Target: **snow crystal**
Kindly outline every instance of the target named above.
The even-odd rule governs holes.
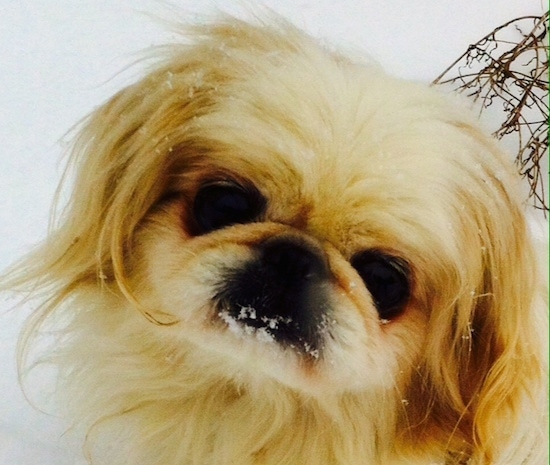
[[[269,328],[273,329],[277,329],[279,322],[276,320],[278,319],[272,318],[262,317],[261,320],[262,322],[266,323]]]
[[[273,334],[270,333],[267,327],[263,327],[257,328],[246,324],[246,320],[256,320],[257,318],[256,310],[254,308],[247,306],[242,306],[238,315],[235,317],[231,315],[226,311],[219,312],[218,315],[222,321],[226,324],[230,332],[240,337],[249,337],[254,336],[259,342],[270,343],[275,342],[275,338]]]
[[[254,320],[256,319],[256,310],[253,308],[249,306],[242,306],[240,310],[239,314],[237,318],[239,320],[251,319]]]
[[[314,349],[309,343],[305,342],[304,342],[303,346],[306,353],[307,354],[308,354],[314,358],[317,359],[319,358],[319,351],[318,349]]]
[[[265,328],[259,328],[255,331],[255,335],[258,341],[262,342],[269,343],[275,342],[275,339],[273,335]]]
[[[166,85],[168,89],[173,90],[173,81],[172,83],[173,73],[169,71],[167,73],[167,79],[165,82]]]
[[[224,311],[218,313],[218,315],[222,321],[226,323],[229,330],[234,334],[238,335],[242,335],[243,334],[243,330],[242,325],[237,322],[228,312]]]
[[[471,336],[474,332],[471,322],[468,322],[467,329],[467,334],[466,334],[460,337],[464,340],[468,340],[471,339]]]

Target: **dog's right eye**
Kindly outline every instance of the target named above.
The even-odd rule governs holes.
[[[258,218],[264,207],[264,201],[261,195],[254,188],[248,187],[244,187],[236,183],[228,181],[223,181],[202,186],[195,197],[193,209],[194,209],[194,215],[200,234],[204,234],[219,229],[235,224],[242,224],[252,222]]]

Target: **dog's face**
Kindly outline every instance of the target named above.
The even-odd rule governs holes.
[[[426,302],[415,280],[425,279],[421,270],[416,270],[417,257],[432,255],[434,251],[415,250],[415,241],[426,225],[412,225],[409,212],[400,213],[404,183],[409,185],[407,196],[418,196],[419,180],[406,168],[396,171],[392,153],[375,153],[367,164],[369,150],[384,152],[383,144],[371,142],[368,134],[354,134],[355,148],[326,140],[324,149],[304,144],[294,130],[298,121],[286,127],[274,118],[266,124],[246,111],[235,116],[222,102],[218,113],[202,118],[196,123],[208,127],[210,147],[184,172],[175,174],[173,191],[177,194],[150,215],[139,235],[140,272],[134,287],[147,308],[171,315],[176,321],[174,335],[191,341],[204,350],[217,352],[224,370],[234,361],[234,369],[254,377],[272,377],[289,385],[309,390],[326,389],[337,391],[383,385],[389,387],[396,383],[395,374],[408,372],[422,345],[427,317]],[[312,124],[314,134],[330,130]],[[263,139],[272,137],[278,140],[275,146]],[[224,134],[224,141],[215,140],[218,133]]]
[[[414,440],[427,450],[439,441],[450,450],[472,455],[475,442],[484,443],[481,454],[491,455],[492,442],[484,432],[496,425],[501,402],[493,403],[484,395],[500,391],[511,407],[524,387],[510,385],[520,370],[535,379],[538,362],[523,338],[532,324],[531,252],[527,244],[523,219],[510,191],[512,176],[497,149],[466,115],[432,89],[390,78],[374,66],[358,64],[326,51],[295,30],[278,31],[237,24],[215,26],[198,44],[173,51],[168,61],[140,83],[122,91],[92,116],[80,140],[79,174],[66,222],[49,247],[49,274],[62,283],[62,295],[94,309],[75,316],[73,327],[83,334],[97,332],[98,361],[90,360],[89,380],[96,376],[106,383],[123,356],[133,361],[131,381],[115,380],[112,389],[102,388],[104,409],[114,415],[156,402],[183,398],[197,386],[232,385],[241,395],[262,386],[319,400],[357,396],[356,422],[386,423],[383,434],[389,444],[404,430],[419,431]],[[109,396],[118,398],[118,409],[110,407]]]
[[[442,100],[423,87],[392,80],[378,70],[328,59],[318,71],[306,70],[298,58],[259,55],[238,78],[210,91],[213,102],[202,115],[175,115],[186,140],[171,146],[171,157],[178,161],[170,168],[165,197],[145,217],[139,229],[133,287],[144,307],[176,323],[170,333],[220,357],[223,372],[233,370],[251,377],[268,377],[308,391],[367,389],[374,386],[395,387],[409,379],[425,345],[429,319],[436,317],[444,299],[468,292],[483,293],[478,282],[460,282],[468,267],[476,267],[481,274],[483,240],[465,209],[484,183],[497,194],[497,181],[481,164],[495,162],[488,146],[441,108]]]

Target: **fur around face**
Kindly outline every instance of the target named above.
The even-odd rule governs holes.
[[[166,59],[137,83],[119,92],[89,117],[75,143],[71,164],[77,170],[73,193],[58,226],[40,249],[14,271],[10,281],[20,287],[28,283],[48,295],[20,341],[24,352],[43,330],[55,329],[56,337],[44,359],[59,366],[60,391],[75,420],[89,429],[87,447],[94,464],[169,465],[237,465],[546,464],[546,294],[516,192],[517,179],[498,148],[467,113],[431,88],[389,77],[374,65],[356,62],[321,47],[314,40],[280,20],[255,25],[228,18],[215,24],[188,29],[189,42],[168,48]],[[251,259],[259,243],[280,236],[300,237],[324,251],[333,278],[327,292],[333,313],[323,355],[284,348],[262,331],[247,331],[214,310],[215,291],[228,271]],[[203,182],[229,178],[253,184],[267,201],[262,220],[201,234],[194,233],[193,200]],[[384,250],[402,258],[411,268],[411,296],[404,312],[392,321],[380,321],[370,294],[349,261],[360,250]]]

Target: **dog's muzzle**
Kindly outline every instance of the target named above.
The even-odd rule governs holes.
[[[245,335],[261,334],[270,338],[280,344],[288,346],[306,355],[318,358],[321,354],[325,337],[329,330],[331,310],[328,289],[332,278],[326,257],[321,248],[300,237],[290,236],[272,237],[259,245],[255,258],[238,269],[229,270],[216,296],[218,315],[225,322],[232,325],[239,325]]]

